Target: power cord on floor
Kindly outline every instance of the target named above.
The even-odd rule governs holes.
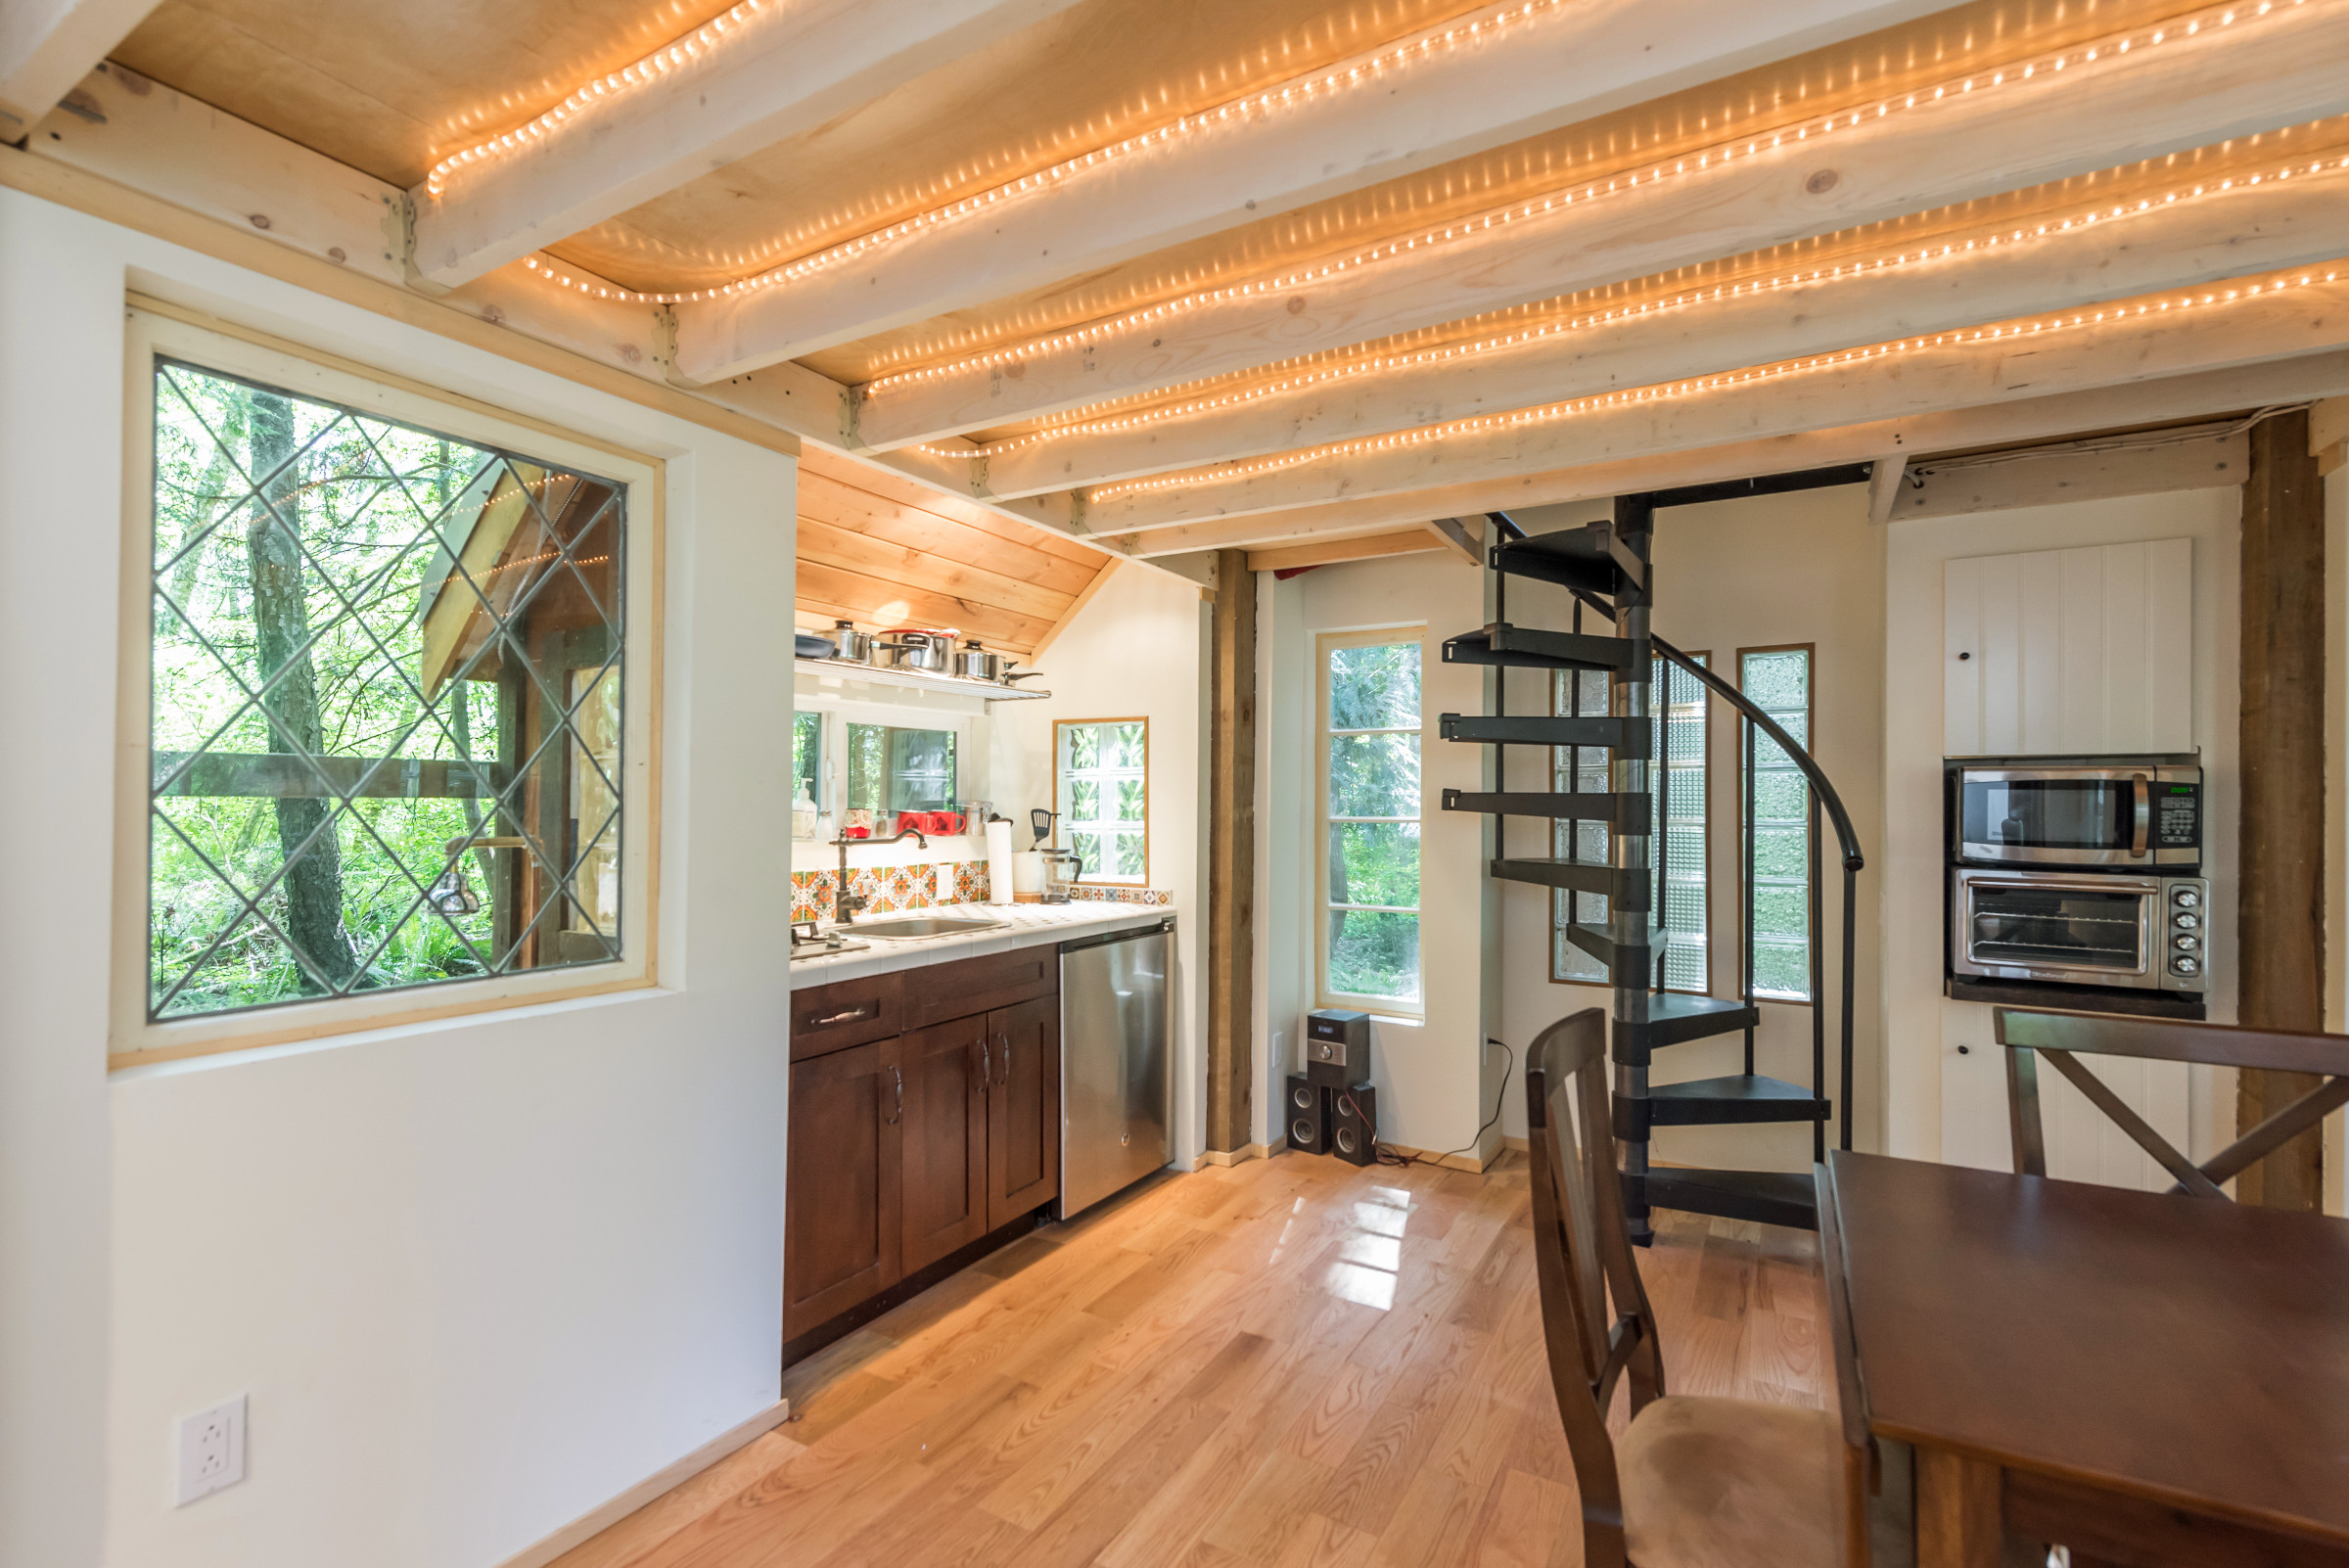
[[[1405,1154],[1376,1140],[1376,1123],[1354,1098],[1350,1090],[1340,1091],[1347,1105],[1371,1132],[1372,1144],[1378,1163],[1402,1167],[1422,1163],[1438,1164],[1454,1155],[1466,1154],[1480,1146],[1483,1133],[1494,1126],[1500,1117],[1509,1075],[1513,1070],[1514,1052],[1504,1041],[1489,1036],[1485,1043],[1499,1046],[1504,1052],[1504,1069],[1494,1111],[1480,1127],[1468,1145],[1439,1154]]]

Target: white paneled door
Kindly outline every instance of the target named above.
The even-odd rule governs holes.
[[[1945,564],[1945,753],[1948,757],[2191,752],[2191,539],[2173,538],[2110,545],[1957,559]]]

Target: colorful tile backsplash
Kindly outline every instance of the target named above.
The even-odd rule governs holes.
[[[852,887],[866,899],[867,913],[897,913],[947,903],[986,902],[991,894],[989,867],[984,859],[895,866],[851,868]],[[834,868],[791,873],[793,921],[832,919],[839,875]],[[1164,890],[1133,887],[1081,885],[1072,891],[1072,899],[1158,906],[1172,905],[1172,894]]]

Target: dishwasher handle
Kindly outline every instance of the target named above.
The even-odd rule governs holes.
[[[1170,917],[1154,925],[1138,929],[1111,933],[1069,941],[1061,945],[1060,951],[1064,954],[1094,947],[1171,933],[1174,925],[1174,919]]]

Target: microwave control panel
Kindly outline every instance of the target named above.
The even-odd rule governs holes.
[[[2152,784],[2152,841],[2155,850],[2196,850],[2200,848],[2201,810],[2200,784],[2164,779]]]

